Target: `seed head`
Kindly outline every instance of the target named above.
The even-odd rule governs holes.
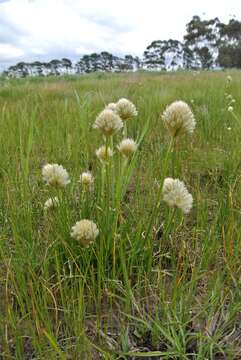
[[[84,189],[89,189],[87,190],[92,191],[94,186],[94,179],[91,173],[89,172],[84,172],[80,175],[80,179],[79,181]]]
[[[46,211],[48,210],[56,207],[59,206],[59,201],[58,197],[53,197],[55,198],[49,198],[44,204],[44,210]]]
[[[116,103],[110,103],[104,108],[107,110],[112,110],[114,113],[116,110],[116,105],[117,107]]]
[[[178,179],[168,178],[167,177],[164,181],[162,192],[163,197],[163,201],[164,201],[171,207],[175,207],[180,208],[183,212],[185,214],[189,213],[192,207],[193,199],[192,195],[189,193],[184,183]]]
[[[112,135],[117,132],[123,127],[123,123],[119,115],[117,114],[113,111],[109,109],[105,109],[98,115],[92,128],[96,128],[100,130],[103,134],[103,135],[107,137]]]
[[[109,160],[113,155],[113,152],[109,146],[106,150],[106,146],[104,145],[102,146],[98,149],[96,151],[96,155],[101,162],[105,162]]]
[[[123,121],[125,121],[129,119],[137,116],[138,114],[137,110],[134,104],[130,101],[127,99],[123,98],[119,100],[116,105],[116,111]]]
[[[188,104],[182,101],[176,101],[171,104],[167,106],[162,116],[162,121],[163,119],[164,124],[172,136],[175,137],[182,134],[187,133],[192,134],[195,128],[196,122],[193,114]]]
[[[118,149],[123,156],[127,158],[128,158],[133,155],[137,148],[137,146],[136,142],[132,139],[126,138],[128,139],[123,139],[120,143],[118,147]]]
[[[95,240],[99,233],[99,231],[96,225],[93,221],[85,219],[79,221],[72,227],[71,236],[72,237],[80,242],[82,246],[87,246]]]
[[[67,171],[64,169],[62,165],[54,164],[47,164],[42,168],[42,172],[43,180],[49,185],[57,187],[64,187],[68,184],[70,183],[69,175]]]

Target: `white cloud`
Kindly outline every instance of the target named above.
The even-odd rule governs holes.
[[[217,0],[181,0],[164,1],[156,0],[141,1],[137,0],[123,0],[119,2],[111,0],[12,0],[4,1],[0,0],[0,45],[0,62],[17,58],[22,61],[23,54],[26,60],[35,60],[39,58],[68,57],[78,57],[80,54],[105,50],[117,54],[131,53],[135,55],[141,55],[145,49],[153,40],[175,38],[181,40],[185,31],[185,25],[193,15],[201,15],[205,12],[205,17],[209,18],[218,16],[222,21],[226,21],[235,13],[237,17],[241,17],[240,0],[221,1]]]
[[[80,46],[75,49],[75,53],[79,55],[91,53],[92,50],[90,50],[92,49],[84,46]]]
[[[39,55],[43,55],[47,53],[41,48],[31,48],[31,52],[34,54]]]
[[[0,60],[1,58],[3,62],[4,61],[10,59],[16,59],[24,55],[24,50],[17,47],[13,46],[10,44],[1,44],[0,42]]]

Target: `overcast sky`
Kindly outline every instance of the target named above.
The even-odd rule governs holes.
[[[130,54],[141,55],[145,49],[153,40],[170,38],[182,40],[185,30],[185,24],[195,15],[199,15],[205,18],[219,17],[221,21],[227,21],[234,16],[241,20],[241,0],[235,0],[122,0],[118,1],[114,0],[0,0],[0,67],[5,67],[10,64],[14,64],[19,61],[48,60],[55,58],[67,57],[76,60],[83,54],[105,50],[117,55]]]

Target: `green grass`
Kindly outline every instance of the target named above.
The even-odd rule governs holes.
[[[241,359],[241,294],[240,290],[241,250],[241,72],[231,72],[233,80],[228,86],[225,72],[184,73],[105,75],[105,74],[76,77],[0,81],[0,165],[1,186],[0,191],[0,358],[5,359],[210,359]],[[121,96],[130,99],[137,107],[139,115],[128,122],[128,136],[140,141],[138,151],[121,176],[121,162],[116,149],[112,164],[108,169],[103,183],[102,167],[96,158],[95,151],[104,141],[97,130],[91,129],[97,113],[108,103],[117,101]],[[193,136],[181,137],[171,158],[166,159],[170,138],[159,117],[166,105],[179,98],[190,104],[198,122]],[[158,196],[157,182],[168,176],[175,177],[185,182],[194,199],[194,205],[190,214],[183,216],[178,210],[174,213]],[[71,184],[58,194],[62,201],[59,207],[47,213],[43,212],[43,204],[48,198],[56,195],[56,191],[45,185],[41,175],[42,166],[47,163],[61,163],[71,175]],[[101,234],[89,248],[84,248],[70,236],[71,227],[82,218],[89,218],[97,224]],[[78,182],[80,173],[91,168],[95,179],[95,192],[88,196],[82,193]],[[227,111],[228,106],[225,93],[231,94],[236,100],[233,114]],[[115,146],[121,138],[120,133],[114,137]]]

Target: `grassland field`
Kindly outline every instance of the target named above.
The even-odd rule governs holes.
[[[241,357],[241,71],[224,72],[184,72],[168,73],[94,74],[80,76],[16,79],[0,79],[0,265],[0,359],[78,359],[82,360],[113,359],[237,360]],[[123,167],[116,147],[122,137],[122,131],[113,137],[114,154],[107,177],[95,153],[96,149],[103,144],[103,136],[92,126],[98,113],[109,103],[121,98],[127,98],[136,105],[138,116],[127,123],[128,135],[139,143],[134,158]],[[192,136],[184,135],[176,141],[174,150],[167,156],[171,139],[162,122],[161,116],[166,106],[176,100],[184,100],[190,105],[196,120],[196,127]],[[177,178],[184,182],[193,197],[193,207],[189,214],[184,215],[161,201],[159,188],[162,177]],[[42,167],[47,163],[62,164],[70,175],[71,183],[61,190],[46,186],[42,178]],[[92,219],[98,225],[99,235],[91,246],[84,248],[70,234],[72,227],[79,219]],[[79,181],[80,174],[88,169],[94,176],[94,191],[90,194],[83,193]],[[60,206],[47,212],[43,210],[45,200],[59,196]],[[233,99],[233,111],[228,111],[229,104],[228,95]],[[228,82],[227,75],[233,77]]]

